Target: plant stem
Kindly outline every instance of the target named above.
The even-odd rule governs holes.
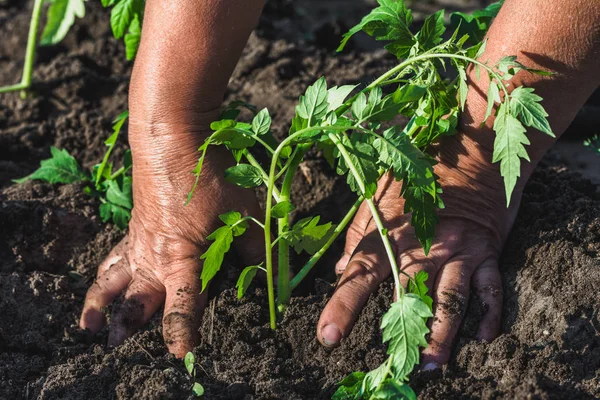
[[[22,90],[21,94],[21,98],[25,98],[26,95],[25,90],[31,87],[31,82],[37,42],[37,34],[43,2],[45,0],[35,0],[32,13],[24,62],[21,82],[19,84],[2,87],[0,89],[0,93],[4,93],[18,90]]]
[[[287,240],[281,239],[278,244],[278,303],[279,307],[289,304],[290,294],[291,294],[290,283],[289,260],[289,244]],[[292,159],[288,165],[285,175],[281,190],[281,201],[289,201],[290,194],[294,176],[306,152],[311,145],[302,144],[297,147]],[[287,216],[278,219],[278,234],[280,238],[289,228],[289,216]]]
[[[324,254],[345,228],[352,219],[360,206],[365,197],[359,196],[358,198],[344,217],[336,227],[327,242],[316,252],[293,278],[290,283],[291,290],[294,290],[308,274]]]
[[[244,155],[249,163],[253,166],[257,168],[261,173],[262,178],[265,184],[266,185],[267,185],[269,177],[268,176],[262,167],[258,162],[247,149],[244,151]],[[280,202],[281,200],[280,196],[281,196],[279,191],[275,186],[273,189],[273,194],[272,194],[276,201],[276,202]]]
[[[370,209],[373,219],[376,224],[385,249],[389,260],[396,287],[398,298],[402,297],[404,293],[404,289],[401,284],[399,278],[399,269],[397,265],[396,259],[384,226],[372,199],[367,198],[366,201]],[[363,195],[365,195],[366,189],[365,185],[345,147],[343,145],[336,134],[330,133],[329,137],[337,147],[354,177]]]

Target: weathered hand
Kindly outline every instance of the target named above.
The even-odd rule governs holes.
[[[386,176],[380,181],[375,200],[394,247],[399,267],[410,276],[421,270],[429,274],[428,284],[434,300],[434,314],[428,348],[424,352],[423,362],[429,369],[448,362],[453,341],[465,313],[471,287],[487,306],[487,312],[480,324],[478,338],[489,341],[496,337],[500,330],[502,299],[502,289],[498,265],[498,260],[503,244],[516,216],[521,191],[518,186],[510,208],[506,208],[503,184],[498,169],[489,162],[491,155],[464,135],[448,138],[440,147],[445,153],[436,155],[439,163],[435,168],[444,192],[445,209],[439,211],[439,221],[434,242],[429,255],[425,256],[410,224],[410,216],[403,213],[404,202],[399,196],[401,184]],[[368,297],[391,272],[387,257],[368,207],[363,203],[348,231],[344,254],[336,266],[336,272],[341,275],[336,291],[321,315],[317,330],[318,339],[326,346],[335,346],[349,334]],[[408,279],[402,275],[404,285]]]
[[[133,120],[129,131],[145,134],[129,134],[133,155],[133,182],[134,206],[128,234],[112,251],[99,267],[96,280],[88,291],[79,326],[95,332],[101,329],[105,321],[103,309],[124,291],[124,303],[114,307],[110,321],[109,345],[118,345],[148,321],[164,302],[163,335],[170,352],[181,358],[191,349],[196,341],[200,317],[206,302],[206,291],[201,294],[200,274],[202,264],[199,257],[207,248],[206,237],[221,223],[217,217],[221,213],[234,210],[246,215],[260,216],[260,209],[252,192],[224,182],[222,171],[233,163],[231,156],[217,147],[210,148],[197,190],[189,205],[183,206],[194,181],[191,172],[197,161],[197,149],[205,136],[177,126],[136,125]],[[237,248],[249,264],[259,260],[264,246],[262,234],[249,232]],[[208,122],[217,117],[207,116]]]

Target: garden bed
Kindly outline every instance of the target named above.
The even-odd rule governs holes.
[[[96,266],[124,234],[114,226],[101,223],[96,200],[83,194],[80,185],[57,186],[35,181],[16,186],[11,180],[31,173],[48,154],[50,146],[65,148],[87,168],[99,162],[105,150],[103,142],[110,132],[111,120],[127,107],[127,87],[131,65],[125,61],[122,44],[111,37],[107,13],[97,2],[89,2],[86,20],[78,22],[61,46],[41,49],[35,77],[37,96],[23,101],[16,94],[0,95],[0,399],[188,398],[192,383],[182,363],[166,353],[161,337],[160,314],[147,327],[116,349],[106,349],[107,329],[93,336],[77,328],[86,289],[94,278]],[[567,167],[556,151],[548,154],[525,188],[521,209],[500,261],[504,288],[503,334],[491,344],[477,343],[473,338],[481,310],[476,299],[472,301],[450,364],[439,371],[414,373],[411,384],[421,399],[477,398],[553,398],[590,399],[600,397],[600,198],[596,186]],[[229,260],[230,268],[211,285],[211,300],[202,320],[202,343],[195,351],[200,367],[198,375],[209,399],[329,399],[337,382],[351,371],[373,369],[386,358],[379,328],[380,317],[388,308],[392,292],[391,283],[385,284],[369,301],[350,337],[338,349],[326,350],[314,338],[318,316],[335,286],[334,264],[343,247],[341,241],[332,247],[307,283],[300,287],[276,333],[269,329],[266,293],[260,285],[253,285],[247,297],[238,302],[233,288],[239,269],[234,257]],[[276,39],[290,7],[271,6],[249,43],[231,81],[226,99],[242,99],[272,111],[275,134],[284,135],[299,95],[316,79],[325,74],[331,84],[369,82],[394,62],[380,51],[333,55],[328,38],[340,28],[333,23],[313,32],[314,44]],[[296,217],[320,214],[326,220],[338,221],[355,197],[318,154],[310,153],[291,197],[299,198]],[[30,11],[16,2],[0,2],[0,83],[18,81]],[[119,159],[126,148],[123,141],[114,150]],[[588,169],[600,168],[598,163],[584,166]]]

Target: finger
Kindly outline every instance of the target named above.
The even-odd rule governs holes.
[[[86,298],[80,320],[80,328],[87,329],[95,333],[99,331],[103,326],[105,322],[105,318],[102,309],[112,302],[127,286],[131,280],[131,270],[123,257],[118,262],[114,264],[92,284],[86,295]]]
[[[116,245],[115,245],[109,254],[102,262],[98,267],[96,277],[98,278],[111,268],[113,265],[122,260],[127,264],[126,254],[126,250],[128,246],[129,240],[128,236],[126,236]]]
[[[144,271],[139,270],[133,277],[125,293],[123,302],[115,307],[111,316],[110,327],[110,331],[108,341],[108,346],[117,346],[121,344],[141,327],[147,323],[154,314],[160,307],[164,301],[165,293],[164,287],[160,284],[154,276],[146,276]]]
[[[493,259],[488,259],[479,266],[474,273],[472,280],[472,284],[478,296],[485,305],[486,311],[480,323],[477,335],[478,339],[490,342],[499,335],[501,328],[501,322],[503,294],[501,278],[498,266],[497,260]]]
[[[338,284],[337,289],[321,314],[317,329],[318,340],[327,347],[333,347],[339,345],[340,341],[349,334],[360,312],[371,294],[375,291],[379,284],[390,275],[390,267],[383,246],[376,233],[372,231],[359,243]]]
[[[178,273],[172,275],[165,280],[166,294],[165,310],[163,320],[163,336],[170,352],[180,359],[198,343],[199,337],[198,328],[200,324],[200,320],[207,301],[207,290],[201,293],[200,273],[194,265],[178,269]],[[195,263],[195,259],[189,261]]]
[[[434,316],[432,324],[429,345],[423,352],[423,364],[425,370],[433,369],[448,362],[452,348],[453,341],[458,331],[466,310],[468,300],[470,280],[472,274],[465,260],[454,259],[444,265],[438,275],[434,298]]]
[[[346,239],[344,251],[341,258],[336,264],[335,270],[338,275],[341,275],[344,271],[350,260],[351,256],[364,236],[368,226],[372,219],[371,213],[366,203],[364,201],[360,206],[346,234]]]

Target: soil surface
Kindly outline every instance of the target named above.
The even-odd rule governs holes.
[[[78,320],[87,287],[93,279],[98,264],[123,235],[115,226],[100,222],[97,201],[83,194],[80,184],[58,186],[32,181],[18,186],[10,180],[30,174],[49,153],[50,145],[66,149],[88,168],[100,161],[105,150],[103,142],[110,133],[111,120],[127,107],[127,87],[131,65],[125,61],[123,45],[111,37],[107,12],[90,0],[85,20],[78,21],[61,46],[40,49],[35,75],[35,96],[22,101],[17,94],[0,95],[0,399],[178,399],[190,397],[191,382],[181,362],[168,355],[162,340],[159,314],[146,328],[115,349],[106,348],[107,330],[95,336],[78,329]],[[573,162],[560,157],[565,153],[551,152],[540,165],[525,188],[521,209],[501,259],[505,298],[502,335],[491,343],[477,343],[473,338],[482,307],[473,300],[450,363],[440,371],[414,373],[411,384],[421,399],[591,399],[600,397],[600,199],[596,185],[573,171]],[[328,253],[318,270],[299,291],[275,334],[268,327],[266,291],[259,285],[253,286],[245,299],[238,301],[232,288],[239,271],[234,260],[211,289],[211,300],[202,320],[202,343],[195,351],[200,365],[198,377],[210,399],[329,399],[338,381],[351,371],[374,369],[385,357],[378,324],[391,299],[391,283],[384,284],[368,303],[352,333],[337,350],[325,350],[314,337],[318,316],[334,288],[333,265],[343,246],[340,241]],[[336,20],[312,27],[300,41],[292,36],[290,26],[301,26],[304,20],[287,1],[271,2],[231,81],[227,100],[239,98],[271,110],[276,132],[283,135],[299,94],[322,74],[333,84],[368,82],[393,62],[380,51],[333,55],[331,45],[346,26]],[[302,200],[295,217],[320,214],[327,220],[340,220],[342,210],[354,201],[353,196],[318,153],[310,154],[292,193]],[[19,79],[31,4],[0,0],[0,82],[7,85]],[[579,169],[596,172],[599,162],[591,159]],[[127,148],[123,139],[113,154],[119,159]],[[578,132],[577,143],[587,132]]]

